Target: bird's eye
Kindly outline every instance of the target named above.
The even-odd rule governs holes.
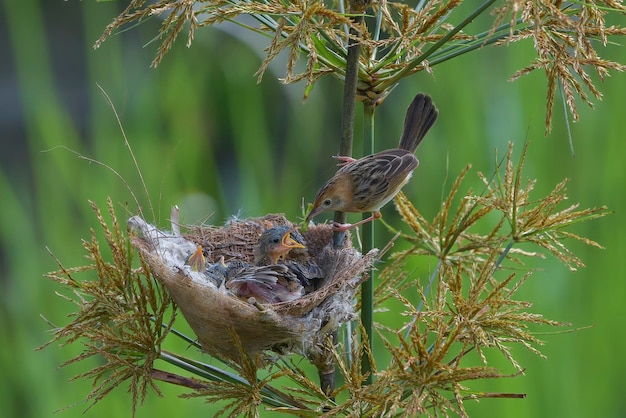
[[[332,199],[328,198],[323,201],[323,206],[329,207],[332,203]]]
[[[280,239],[279,238],[275,238],[271,240],[273,241],[271,242],[276,243],[280,243]]]

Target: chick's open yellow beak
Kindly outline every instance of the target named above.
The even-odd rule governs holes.
[[[305,247],[304,245],[296,241],[291,237],[291,232],[294,230],[290,230],[283,236],[281,241],[283,246],[287,247],[289,249],[300,248],[304,249]]]

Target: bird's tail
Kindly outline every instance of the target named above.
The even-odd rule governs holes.
[[[420,93],[418,93],[408,108],[404,124],[404,130],[399,144],[399,148],[414,152],[421,141],[436,120],[438,115],[437,109],[430,96]]]

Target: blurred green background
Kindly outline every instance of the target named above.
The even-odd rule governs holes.
[[[266,39],[248,39],[248,34],[232,26],[200,30],[189,49],[182,37],[157,70],[149,68],[158,44],[152,42],[160,22],[155,19],[110,38],[95,52],[91,46],[122,6],[116,2],[4,1],[0,23],[0,200],[0,325],[2,332],[0,398],[3,417],[47,417],[58,409],[79,403],[55,416],[66,417],[131,416],[127,387],[121,387],[84,414],[89,383],[68,380],[98,363],[94,360],[60,369],[59,365],[81,351],[80,344],[34,351],[51,337],[41,314],[54,323],[63,324],[74,307],[54,294],[60,287],[42,276],[57,267],[46,247],[68,267],[86,263],[80,239],[88,239],[97,222],[87,203],[91,199],[104,208],[106,196],[112,197],[121,219],[137,212],[130,187],[148,218],[165,227],[171,205],[180,204],[184,223],[200,222],[212,213],[209,223],[220,224],[233,214],[246,217],[281,211],[294,220],[301,214],[301,199],[311,202],[318,187],[334,172],[340,121],[341,83],[329,78],[318,83],[306,102],[302,101],[303,85],[282,85],[277,81],[284,69],[280,59],[259,85],[253,75],[259,66]],[[427,218],[434,215],[452,180],[468,162],[474,166],[465,186],[479,189],[476,172],[492,173],[496,147],[503,156],[508,142],[514,141],[518,155],[524,141],[531,141],[525,174],[538,179],[537,198],[542,196],[561,180],[569,177],[568,194],[571,203],[580,202],[582,208],[606,205],[616,213],[606,218],[578,225],[571,230],[601,243],[605,250],[570,244],[588,267],[572,273],[551,258],[536,264],[537,270],[519,296],[533,302],[532,311],[588,329],[571,333],[554,333],[554,329],[540,329],[546,361],[520,349],[513,350],[526,373],[514,378],[468,385],[479,390],[527,393],[526,400],[495,399],[466,404],[473,416],[626,417],[624,389],[626,335],[624,331],[625,265],[625,181],[623,117],[626,104],[626,76],[617,73],[599,85],[605,96],[591,109],[579,102],[581,122],[571,125],[576,157],[570,154],[561,104],[556,103],[553,133],[544,137],[546,79],[538,72],[511,84],[505,80],[532,58],[531,44],[483,49],[435,67],[433,76],[423,73],[403,81],[376,113],[377,149],[395,147],[407,105],[418,90],[431,93],[440,110],[440,119],[417,152],[422,164],[405,192]],[[162,384],[164,399],[150,394],[136,417],[209,416],[214,409],[200,399],[182,400],[176,396],[185,391]],[[114,113],[97,86],[103,87],[115,106],[150,196],[146,195]],[[607,57],[626,64],[626,50],[615,44],[601,51]],[[382,211],[392,226],[402,227],[391,204]],[[125,181],[103,166],[78,158],[78,153],[108,165]],[[496,358],[505,372],[514,370]],[[387,237],[379,224],[381,242]],[[356,153],[361,149],[357,134]]]

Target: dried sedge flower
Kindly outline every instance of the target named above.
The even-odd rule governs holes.
[[[152,377],[154,361],[160,357],[160,347],[163,341],[167,337],[176,316],[169,294],[163,291],[155,280],[148,265],[142,260],[138,266],[133,266],[133,259],[129,252],[130,245],[128,237],[121,232],[110,198],[107,203],[113,226],[108,226],[101,212],[94,203],[90,203],[103,230],[110,255],[104,255],[95,232],[91,230],[92,240],[83,242],[92,264],[82,267],[67,269],[57,259],[60,269],[45,276],[72,290],[74,297],[62,296],[78,307],[70,324],[53,328],[53,338],[46,346],[58,341],[65,345],[78,341],[82,341],[85,347],[83,353],[65,363],[67,365],[95,356],[105,358],[105,363],[74,378],[92,378],[94,386],[87,398],[95,403],[100,400],[121,383],[129,380],[134,413],[135,405],[144,399],[148,389],[153,389],[160,395],[160,390],[154,383]],[[79,280],[74,276],[87,272],[96,272],[97,280]]]
[[[348,11],[344,10],[344,4],[314,0],[283,2],[278,0],[256,1],[220,0],[199,1],[189,0],[163,0],[149,4],[142,0],[131,0],[125,10],[109,24],[96,44],[96,49],[115,30],[150,17],[161,16],[163,20],[159,35],[162,41],[152,65],[156,67],[172,46],[178,35],[187,28],[187,46],[191,43],[198,28],[229,21],[270,37],[271,41],[266,49],[266,57],[257,72],[259,82],[272,61],[282,52],[288,53],[286,76],[281,80],[288,83],[306,80],[305,96],[319,77],[329,73],[343,80],[346,75],[347,49],[349,44],[359,44],[361,51],[358,66],[358,99],[378,106],[400,79],[422,70],[431,72],[434,65],[489,44],[499,45],[532,40],[537,56],[533,62],[513,75],[514,80],[535,70],[544,70],[548,81],[546,122],[546,132],[550,131],[555,93],[559,89],[575,120],[579,118],[575,102],[575,93],[591,106],[590,94],[600,100],[601,95],[590,74],[591,69],[601,81],[612,71],[625,71],[626,65],[602,58],[596,46],[606,47],[610,37],[626,34],[626,28],[605,23],[608,14],[625,14],[626,7],[614,0],[571,2],[509,0],[495,8],[495,0],[487,0],[465,15],[459,15],[463,1],[432,0],[421,2],[414,8],[404,3],[381,1],[348,1]],[[490,9],[494,14],[492,29],[482,27],[474,33],[466,32],[471,21]],[[305,69],[300,73],[296,73],[296,63],[306,55]],[[250,25],[243,17],[250,17],[258,22],[258,27]]]
[[[523,251],[514,247],[523,242],[547,249],[571,270],[583,264],[562,243],[567,238],[573,238],[594,246],[599,244],[563,230],[575,223],[608,215],[605,208],[575,210],[576,205],[561,209],[557,208],[565,199],[563,182],[544,198],[529,198],[535,181],[522,182],[522,173],[526,152],[525,147],[518,164],[514,164],[511,145],[506,156],[502,176],[498,172],[489,180],[480,174],[487,187],[479,197],[470,191],[457,205],[452,204],[469,169],[464,170],[453,184],[449,195],[432,221],[426,220],[402,193],[395,198],[397,207],[411,231],[404,237],[414,244],[412,248],[393,254],[391,262],[382,272],[375,300],[377,306],[389,299],[400,301],[404,307],[402,315],[408,319],[402,327],[391,328],[378,324],[377,331],[393,359],[384,370],[378,372],[375,383],[358,389],[359,394],[348,401],[355,409],[366,399],[386,399],[369,405],[368,416],[415,416],[420,414],[447,415],[452,411],[461,416],[467,416],[463,406],[464,400],[488,397],[523,397],[523,394],[484,393],[471,391],[464,382],[477,379],[510,377],[490,366],[490,348],[494,348],[503,355],[520,374],[524,369],[512,355],[511,346],[519,345],[537,355],[543,356],[537,347],[543,344],[531,330],[532,326],[562,326],[566,324],[548,319],[529,311],[531,303],[514,299],[518,291],[531,274],[507,271],[506,259],[521,265],[524,258],[542,256],[540,252]],[[414,257],[434,256],[438,261],[426,284],[407,267]],[[417,290],[417,300],[410,300],[401,290]],[[466,356],[475,351],[483,363],[478,365]]]
[[[626,66],[600,57],[594,45],[607,46],[609,36],[626,35],[626,28],[615,26],[607,26],[605,18],[609,11],[622,14],[626,13],[626,7],[621,3],[614,0],[574,2],[555,2],[551,0],[525,1],[514,0],[497,10],[498,20],[509,14],[511,23],[511,34],[499,43],[512,43],[527,39],[532,39],[537,56],[531,64],[515,73],[510,79],[511,81],[537,70],[544,70],[548,81],[546,124],[546,133],[551,130],[552,111],[556,90],[559,89],[575,121],[579,119],[574,94],[578,94],[584,102],[593,107],[587,92],[591,93],[597,100],[603,96],[595,85],[589,73],[590,69],[594,70],[601,81],[609,74],[609,70],[624,72]]]

